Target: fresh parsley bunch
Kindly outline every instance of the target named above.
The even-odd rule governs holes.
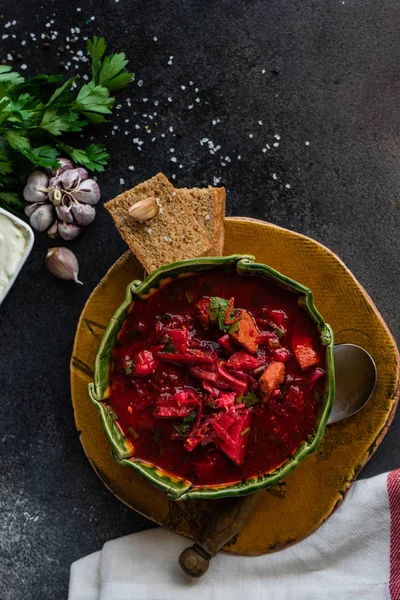
[[[110,93],[128,86],[132,79],[132,74],[126,70],[127,60],[124,52],[105,55],[107,47],[104,38],[95,37],[87,41],[87,49],[91,59],[92,78],[90,82],[79,87],[76,83],[78,76],[69,79],[61,84],[63,75],[39,75],[26,80],[9,65],[0,65],[0,205],[11,210],[19,210],[23,205],[19,197],[19,193],[28,173],[36,166],[46,168],[59,167],[57,158],[60,154],[69,155],[73,162],[93,171],[103,171],[109,157],[103,144],[91,144],[84,148],[73,147],[64,141],[64,134],[71,132],[81,132],[86,125],[104,123],[111,114],[115,100]]]

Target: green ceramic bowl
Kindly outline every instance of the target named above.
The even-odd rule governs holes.
[[[249,255],[234,255],[226,257],[210,257],[190,259],[170,264],[157,269],[143,281],[135,280],[128,286],[125,299],[111,319],[101,341],[95,360],[94,382],[88,385],[89,397],[99,412],[103,428],[110,444],[113,458],[121,464],[134,469],[153,484],[166,492],[171,500],[198,499],[213,499],[247,495],[272,485],[285,477],[302,462],[305,457],[317,448],[322,439],[334,399],[335,388],[333,354],[333,333],[331,327],[326,324],[314,304],[313,294],[309,289],[263,264],[256,263],[254,257]],[[109,376],[111,356],[119,332],[136,298],[145,299],[159,288],[177,278],[195,273],[212,270],[222,265],[236,265],[237,273],[262,276],[299,295],[299,301],[314,321],[322,343],[326,348],[326,383],[323,398],[314,429],[307,439],[299,445],[295,453],[283,464],[273,471],[235,483],[195,487],[189,482],[166,472],[157,466],[135,458],[132,448],[105,402],[109,394]]]

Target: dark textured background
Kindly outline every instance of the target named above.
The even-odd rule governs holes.
[[[397,1],[355,0],[213,0],[145,0],[46,2],[0,0],[1,58],[14,51],[13,65],[27,64],[26,75],[64,70],[58,62],[71,63],[68,73],[84,73],[88,65],[71,60],[77,50],[84,49],[83,35],[104,34],[112,51],[125,50],[137,79],[128,90],[117,95],[122,107],[115,112],[112,125],[95,130],[96,140],[105,141],[112,156],[106,172],[99,179],[104,200],[160,171],[175,177],[177,184],[191,186],[213,184],[213,177],[221,178],[228,188],[228,214],[250,216],[271,221],[315,238],[332,249],[346,262],[373,298],[396,338],[400,337],[399,298],[399,231],[400,47],[399,39],[400,5]],[[94,286],[126,248],[105,210],[99,210],[97,220],[80,239],[70,245],[80,259],[83,287],[56,280],[43,268],[46,249],[52,245],[46,235],[38,234],[33,251],[19,279],[0,310],[1,467],[0,598],[4,600],[66,598],[70,562],[101,548],[105,540],[150,527],[151,523],[123,506],[107,491],[92,470],[80,446],[74,424],[69,389],[69,360],[78,317]],[[361,475],[365,477],[399,466],[399,415],[384,441]],[[65,47],[74,27],[80,28],[71,55]],[[219,148],[213,155],[201,139],[208,138]],[[50,35],[49,47],[44,47],[43,33]],[[144,140],[140,152],[133,138]],[[111,136],[113,124],[120,128]]]

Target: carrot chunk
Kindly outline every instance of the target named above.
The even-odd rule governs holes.
[[[285,365],[281,362],[271,362],[265,370],[263,374],[259,380],[259,387],[261,394],[263,403],[267,401],[273,392],[283,383],[285,374]]]
[[[237,328],[231,335],[236,342],[238,344],[243,347],[249,352],[253,354],[258,350],[259,344],[257,340],[259,333],[257,326],[252,316],[245,310],[239,310],[239,318],[237,322]],[[235,313],[235,318],[238,316]]]

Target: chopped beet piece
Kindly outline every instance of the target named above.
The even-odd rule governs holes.
[[[245,394],[247,387],[247,381],[242,381],[235,377],[220,364],[222,363],[218,363],[217,368],[218,373],[225,382],[229,385],[230,389],[239,395]]]
[[[184,365],[211,364],[216,362],[216,356],[212,354],[206,354],[198,350],[194,349],[181,354],[177,353],[167,353],[159,352],[158,357],[163,360],[166,361]]]
[[[257,340],[258,344],[261,346],[275,347],[279,347],[280,345],[279,339],[277,335],[273,332],[269,331],[263,331],[259,333]]]
[[[272,309],[274,310],[267,310],[268,315],[272,321],[278,325],[280,327],[284,327],[288,320],[288,318],[286,314],[283,310],[278,310]]]
[[[285,363],[289,360],[290,356],[290,352],[285,348],[281,348],[274,350],[272,356],[274,360],[280,362]]]
[[[226,334],[218,338],[218,342],[221,347],[226,353],[231,354],[235,353],[236,349],[229,334]]]
[[[325,372],[322,368],[316,367],[309,375],[309,381],[311,385],[315,384],[316,382],[325,376]]]
[[[217,388],[213,386],[205,380],[203,380],[202,383],[204,389],[212,395],[210,396],[212,396],[216,398],[220,395],[220,390]]]
[[[286,392],[285,401],[293,408],[298,409],[302,407],[304,403],[303,394],[303,393],[298,386],[291,385],[289,389],[287,393]]]
[[[259,381],[259,387],[262,398],[263,403],[266,402],[271,395],[273,391],[277,388],[283,383],[285,374],[285,368],[283,363],[279,362],[271,362],[266,369],[261,377]]]
[[[246,372],[253,371],[257,368],[263,364],[263,360],[243,350],[240,350],[234,354],[228,359],[227,364],[228,367],[233,370]]]
[[[259,344],[257,340],[259,333],[257,326],[252,316],[247,311],[242,309],[243,310],[236,311],[235,316],[239,316],[237,323],[236,329],[230,333],[235,341],[241,346],[253,354],[257,351]]]
[[[172,346],[172,352],[181,353],[185,353],[187,350],[188,340],[189,338],[187,329],[174,329],[164,328],[162,332],[163,336],[162,341],[166,338],[166,345],[171,344]]]
[[[155,373],[157,367],[158,361],[154,359],[152,352],[144,350],[134,356],[132,365],[132,369],[131,373],[127,373],[138,377],[151,375]]]
[[[312,344],[311,338],[300,334],[295,333],[292,338],[292,345],[293,351],[302,371],[303,371],[319,363],[319,358],[317,354],[314,350]]]
[[[237,410],[233,407],[226,412],[215,417],[212,424],[215,432],[217,435],[216,443],[220,448],[232,461],[238,465],[242,464],[245,456],[248,436],[251,424],[251,415],[248,409]]]
[[[221,392],[218,397],[212,400],[213,408],[221,409],[219,408],[227,409],[234,405],[236,397],[236,394],[233,392]]]
[[[176,392],[173,396],[161,397],[156,404],[156,409],[154,413],[155,416],[161,418],[173,418],[186,417],[190,415],[194,409],[200,405],[200,400],[192,390],[183,390],[185,391]]]

